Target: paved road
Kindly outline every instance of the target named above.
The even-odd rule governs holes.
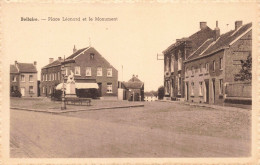
[[[53,157],[57,158],[68,157],[211,157],[250,156],[250,141],[243,139],[217,137],[183,133],[171,131],[166,129],[154,128],[147,126],[135,124],[134,125],[114,122],[107,120],[101,120],[84,117],[55,115],[43,113],[22,111],[16,110],[11,110],[11,157],[35,157],[39,158],[44,157]],[[133,113],[143,110],[140,108],[128,110]],[[119,109],[113,111],[115,112],[124,111]],[[100,112],[98,115],[107,114]],[[90,112],[84,112],[86,116]]]

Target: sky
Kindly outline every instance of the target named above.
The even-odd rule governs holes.
[[[40,72],[42,67],[48,64],[49,58],[68,57],[72,52],[74,45],[79,49],[87,47],[91,44],[95,49],[119,71],[118,81],[127,81],[131,78],[133,74],[138,75],[139,79],[145,83],[145,91],[157,90],[159,86],[163,85],[164,68],[163,67],[163,60],[157,60],[157,54],[162,54],[162,51],[175,42],[179,38],[187,37],[199,30],[199,22],[207,22],[208,27],[215,29],[217,20],[221,34],[233,29],[235,20],[241,20],[245,23],[254,22],[256,13],[252,9],[257,6],[253,3],[212,3],[206,2],[204,3],[121,3],[117,4],[113,3],[84,3],[80,4],[64,3],[40,4],[30,3],[10,3],[3,5],[2,9],[3,39],[2,56],[6,58],[9,64],[13,64],[15,60],[25,63],[31,63],[37,60],[38,77],[40,80]],[[58,18],[67,17],[80,17],[81,21],[78,22],[50,21],[21,21],[21,17],[32,17],[40,19],[48,19],[48,17]],[[117,21],[82,21],[85,18],[92,17],[117,18]]]

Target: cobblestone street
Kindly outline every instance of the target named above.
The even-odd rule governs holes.
[[[245,109],[225,107],[223,110],[205,107],[199,107],[180,104],[176,102],[172,103],[164,102],[144,102],[144,107],[109,109],[93,111],[73,112],[60,115],[55,115],[47,113],[31,112],[19,110],[11,110],[10,114],[11,122],[11,135],[10,137],[11,157],[46,157],[50,158],[77,157],[96,157],[100,158],[111,157],[230,157],[251,156],[251,110]]]

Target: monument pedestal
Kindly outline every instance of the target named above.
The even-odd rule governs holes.
[[[73,83],[67,83],[66,86],[66,96],[64,97],[77,97],[76,94],[76,92],[75,83],[71,82]]]

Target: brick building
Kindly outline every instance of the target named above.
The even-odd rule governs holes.
[[[117,91],[118,71],[105,59],[104,59],[100,53],[98,53],[96,49],[92,47],[83,48],[83,49],[76,50],[74,45],[73,54],[65,59],[65,69],[66,73],[64,79],[67,80],[68,75],[73,71],[76,84],[76,88],[79,89],[87,88],[94,84],[98,85],[98,92],[100,97],[112,97],[117,96]],[[52,58],[49,64],[42,68],[42,74],[41,72],[42,80],[42,92],[45,92],[45,95],[48,96],[51,94],[58,84],[62,83],[61,67],[64,60],[60,58],[54,62]]]
[[[133,75],[131,79],[130,80],[126,82],[122,82],[122,86],[125,91],[125,95],[124,99],[126,100],[133,101],[133,100],[136,101],[144,101],[144,84],[138,77],[138,75]]]
[[[10,65],[10,92],[16,91],[17,90],[25,97],[37,97],[38,95],[37,76],[37,71],[36,67],[37,63],[36,62],[32,63],[18,63],[16,60],[14,65]]]
[[[200,22],[200,30],[187,38],[177,39],[175,43],[171,45],[165,50],[163,51],[164,57],[164,80],[165,94],[165,98],[174,100],[177,98],[184,98],[185,93],[184,78],[185,72],[183,62],[185,60],[191,55],[192,55],[195,50],[203,43],[207,40],[207,39],[212,37],[215,31],[211,29],[207,26],[206,22]]]
[[[232,97],[225,92],[227,88],[228,84],[234,84],[234,75],[240,71],[241,67],[241,60],[245,60],[251,54],[252,48],[252,23],[242,25],[242,21],[235,21],[235,29],[228,32],[224,34],[220,35],[220,30],[217,25],[215,31],[213,38],[208,38],[205,42],[200,45],[198,49],[193,52],[184,62],[185,66],[185,99],[190,102],[194,102],[214,104],[221,104],[227,99]],[[235,97],[246,98],[251,98],[251,86],[242,86],[238,87],[236,92],[242,91]]]

